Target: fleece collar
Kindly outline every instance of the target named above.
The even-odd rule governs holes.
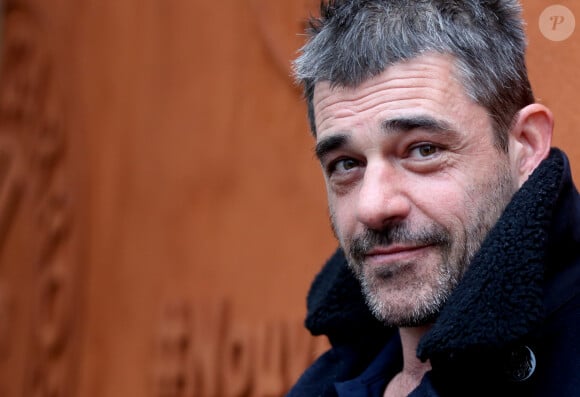
[[[502,347],[519,339],[540,323],[544,315],[543,297],[544,279],[544,266],[549,246],[553,245],[550,235],[554,230],[552,219],[555,206],[561,204],[560,192],[567,186],[573,190],[567,158],[559,149],[552,149],[549,158],[543,161],[513,198],[496,224],[489,233],[458,286],[455,290],[432,328],[419,343],[418,354],[423,359],[438,355],[481,347]],[[315,335],[326,334],[332,343],[355,343],[363,339],[379,338],[383,341],[393,334],[373,317],[366,306],[357,281],[348,268],[343,252],[339,249],[325,265],[314,281],[308,296],[308,314],[305,325]]]
[[[473,349],[500,349],[520,339],[536,327],[544,317],[543,291],[545,266],[553,214],[563,183],[565,155],[554,148],[550,155],[532,174],[515,195],[496,224],[490,231],[473,259],[462,280],[451,296],[431,330],[424,337],[418,347],[418,356],[423,359],[436,355],[459,353]]]

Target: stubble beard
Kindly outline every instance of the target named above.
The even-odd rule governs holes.
[[[436,318],[465,272],[489,231],[497,221],[516,189],[506,164],[502,164],[497,167],[496,177],[486,183],[474,187],[468,196],[474,198],[471,212],[461,232],[455,233],[442,225],[434,222],[416,227],[404,222],[390,225],[382,230],[374,230],[368,229],[360,235],[354,237],[347,245],[340,239],[332,213],[331,218],[333,229],[345,251],[349,266],[359,281],[368,306],[374,316],[388,326],[403,327],[415,327],[432,323]],[[406,285],[404,291],[409,293],[404,301],[389,299],[387,288],[391,288],[394,280],[402,274],[423,265],[422,263],[404,262],[392,264],[377,271],[369,271],[365,261],[365,254],[377,246],[385,246],[393,243],[423,246],[428,246],[439,253],[439,261],[432,270],[433,275],[427,279],[416,279]]]

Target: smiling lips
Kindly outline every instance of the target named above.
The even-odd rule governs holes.
[[[424,250],[429,248],[431,245],[418,245],[414,246],[404,245],[395,245],[397,244],[384,247],[376,247],[368,251],[365,255],[365,262],[370,264],[385,265],[394,262],[416,258],[417,256],[422,254]]]

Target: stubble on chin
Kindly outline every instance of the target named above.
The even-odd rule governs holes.
[[[437,269],[436,275],[425,278],[418,277],[416,273],[422,264],[410,263],[393,264],[387,269],[382,269],[376,272],[361,272],[358,276],[367,305],[375,317],[388,326],[403,327],[416,327],[431,323],[438,315],[441,309],[447,300],[451,292],[459,282],[459,276],[454,272],[448,271],[446,267]]]
[[[440,225],[433,223],[414,228],[404,222],[379,231],[368,230],[353,239],[345,252],[351,269],[359,281],[368,306],[375,316],[389,326],[419,326],[432,321],[449,295],[449,291],[457,284],[458,269],[448,269],[451,246],[451,234]],[[376,247],[387,246],[392,244],[427,247],[425,256],[421,255],[416,261],[393,262],[382,266],[370,266],[365,263],[367,253]]]

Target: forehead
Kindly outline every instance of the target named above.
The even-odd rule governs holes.
[[[339,125],[343,128],[345,123],[356,124],[366,123],[376,118],[383,120],[393,117],[427,115],[455,119],[459,124],[462,118],[479,115],[486,119],[487,112],[468,97],[464,87],[458,79],[454,61],[451,56],[436,54],[428,54],[392,65],[379,75],[367,80],[355,87],[334,86],[326,81],[317,83],[314,90],[313,103],[317,135],[323,134]]]

